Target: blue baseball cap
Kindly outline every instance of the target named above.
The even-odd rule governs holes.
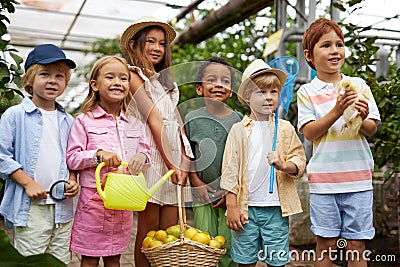
[[[65,61],[68,66],[73,70],[76,66],[75,62],[70,59],[67,59],[63,51],[58,47],[52,44],[43,44],[37,46],[29,53],[25,63],[25,71],[31,66],[34,64],[39,64],[44,65],[52,63],[59,61]]]

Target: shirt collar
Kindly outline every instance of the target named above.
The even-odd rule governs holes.
[[[28,96],[24,98],[21,104],[22,104],[22,106],[25,110],[26,112],[30,113],[38,109],[38,107],[34,104],[32,100],[32,96]],[[65,110],[59,103],[55,102],[55,106],[57,110],[61,112],[65,112]]]
[[[245,115],[242,120],[242,122],[244,126],[245,127],[252,126],[253,122],[253,120],[249,117],[246,115]]]
[[[105,116],[112,116],[104,111],[104,109],[99,106],[101,105],[98,105],[91,111],[94,118],[99,118]],[[119,116],[122,120],[127,121],[129,121],[128,120],[124,111],[122,109]]]
[[[327,83],[321,80],[317,77],[315,77],[311,82],[311,83],[314,87],[315,88],[319,90],[321,90],[326,87],[330,85],[333,87],[333,84],[331,83]],[[343,74],[341,74],[341,81],[342,81],[347,78],[349,77]]]

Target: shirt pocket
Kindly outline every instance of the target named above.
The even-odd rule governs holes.
[[[123,140],[123,145],[125,150],[125,154],[128,160],[137,153],[140,140],[141,136],[144,133],[139,130],[126,130],[124,131]]]
[[[94,146],[95,147],[101,147],[105,145],[103,144],[107,144],[110,143],[110,135],[111,131],[109,128],[105,127],[88,127],[88,144],[90,144]]]

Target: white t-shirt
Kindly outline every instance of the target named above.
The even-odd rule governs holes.
[[[61,159],[60,149],[57,147],[60,145],[59,140],[59,130],[58,125],[57,110],[49,111],[38,109],[41,111],[43,120],[43,125],[41,138],[38,157],[36,167],[34,173],[35,181],[43,187],[46,191],[50,190],[52,183],[58,180],[59,174],[59,170]],[[53,204],[56,202],[48,195],[46,201],[35,201],[34,204]]]
[[[248,148],[249,151],[248,156],[248,173],[249,189],[248,206],[255,206],[263,207],[268,206],[280,206],[279,198],[277,190],[277,186],[276,179],[274,179],[274,187],[272,195],[269,193],[270,171],[271,166],[269,165],[267,157],[268,153],[272,151],[272,143],[270,131],[270,128],[267,121],[254,121],[253,127],[249,137]]]

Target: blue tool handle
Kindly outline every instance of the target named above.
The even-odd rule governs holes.
[[[274,134],[274,138],[272,146],[272,150],[273,152],[276,151],[277,134],[278,126],[278,121],[279,119],[278,114],[278,110],[279,106],[278,106],[275,111],[275,121]],[[271,194],[273,193],[274,179],[275,175],[274,174],[274,164],[271,164],[270,176],[269,193]]]
[[[271,165],[270,176],[269,192],[271,194],[273,193],[274,177],[274,164]]]

